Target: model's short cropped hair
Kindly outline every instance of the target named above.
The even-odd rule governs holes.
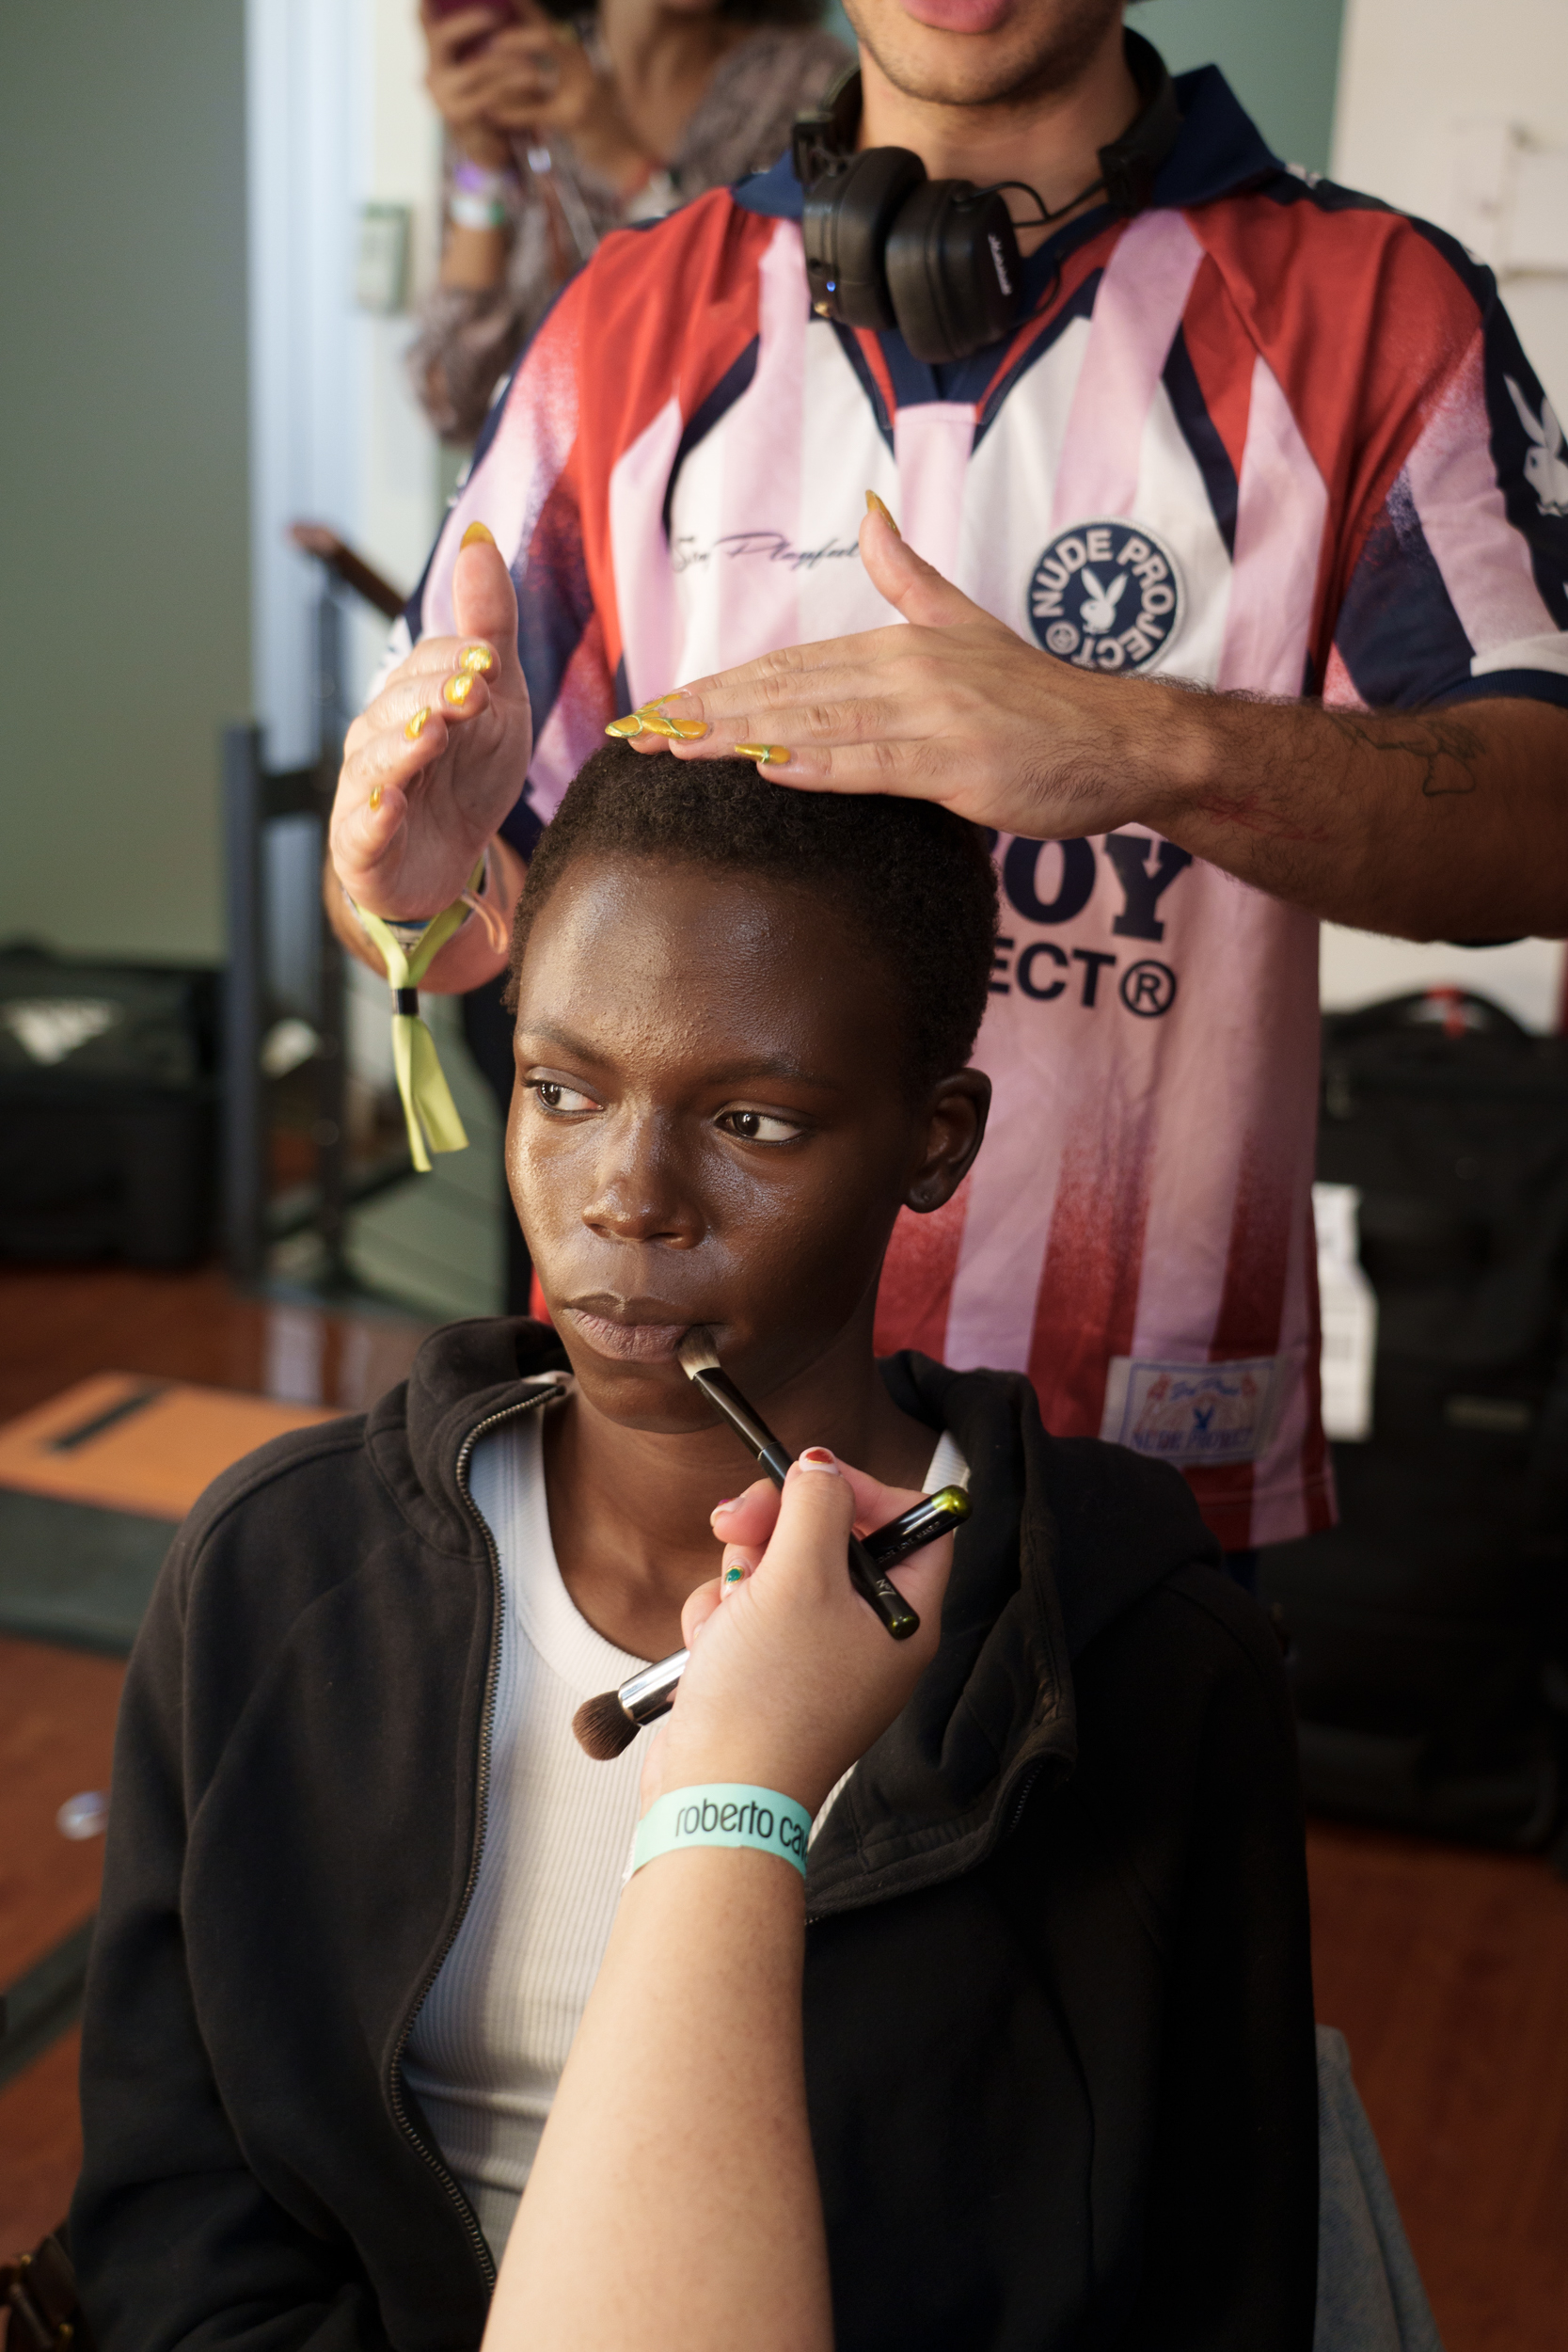
[[[515,1006],[518,976],[532,925],[567,867],[613,856],[655,859],[762,876],[842,908],[861,945],[887,967],[908,1024],[907,1073],[918,1093],[968,1060],[986,1008],[997,917],[996,883],[986,837],[974,825],[932,803],[892,797],[814,792],[768,783],[746,759],[687,761],[641,755],[615,741],[593,755],[574,781],[535,849],[515,918],[507,1001]]]

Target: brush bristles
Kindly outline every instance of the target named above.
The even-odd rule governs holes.
[[[583,1702],[573,1717],[573,1731],[579,1744],[591,1758],[600,1761],[613,1761],[630,1743],[640,1728],[622,1706],[617,1692],[612,1690]]]
[[[698,1326],[689,1330],[677,1348],[677,1359],[689,1378],[694,1378],[701,1373],[720,1370],[720,1360],[712,1341],[711,1331],[705,1327]]]

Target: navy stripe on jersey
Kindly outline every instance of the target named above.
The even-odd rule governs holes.
[[[1433,696],[1433,707],[1443,707],[1473,700],[1494,698],[1528,699],[1568,708],[1568,675],[1539,669],[1502,670],[1471,677],[1461,685]]]
[[[976,449],[1000,413],[1008,396],[1026,373],[1050,352],[1069,325],[1079,318],[1086,320],[1091,316],[1103,273],[1102,269],[1092,270],[1029,346],[1020,356],[985,398],[977,415],[974,439]],[[997,346],[988,355],[993,367]]]
[[[750,387],[755,375],[760,340],[754,336],[689,418],[675,452],[663,501],[661,518],[667,541],[670,533],[673,499],[684,462]]]
[[[1359,695],[1373,708],[1415,708],[1444,697],[1469,681],[1474,650],[1457,614],[1438,564],[1429,548],[1405,471],[1401,471],[1370,532],[1346,590],[1335,630],[1335,644]]]
[[[1209,415],[1185,340],[1184,328],[1179,325],[1164,368],[1163,379],[1176,420],[1201,474],[1213,516],[1228,556],[1234,561],[1238,496],[1237,475],[1223,439]]]
[[[518,654],[532,707],[535,736],[541,732],[558,698],[569,664],[594,612],[577,500],[562,481],[547,497],[534,528],[518,589]]]

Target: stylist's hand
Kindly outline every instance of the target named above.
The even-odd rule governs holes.
[[[344,891],[370,913],[413,920],[436,914],[464,890],[481,852],[519,796],[531,752],[531,711],[516,649],[517,606],[510,573],[488,532],[461,549],[452,573],[452,598],[461,635],[422,639],[349,730],[329,828],[332,862]]]
[[[645,1804],[664,1790],[724,1780],[775,1788],[816,1812],[834,1784],[899,1713],[938,1647],[942,1603],[951,1562],[951,1536],[927,1547],[891,1572],[892,1580],[921,1616],[920,1629],[907,1641],[895,1643],[848,1581],[846,1548],[851,1528],[881,1525],[921,1499],[916,1493],[889,1488],[825,1456],[793,1465],[782,1495],[760,1482],[716,1518],[716,1531],[726,1536],[723,1565],[751,1571],[727,1590],[718,1581],[690,1595],[683,1612],[683,1636],[692,1654],[670,1717],[652,1745],[642,1783]]]
[[[860,527],[861,556],[873,584],[908,624],[783,650],[687,685],[658,705],[674,719],[705,723],[705,739],[678,746],[644,734],[636,748],[687,758],[722,756],[752,744],[784,747],[789,759],[761,771],[780,785],[863,794],[885,792],[936,801],[977,823],[1041,839],[1096,834],[1143,816],[1179,755],[1182,694],[1080,670],[1028,644],[965,596],[904,542],[884,514],[871,513]]]

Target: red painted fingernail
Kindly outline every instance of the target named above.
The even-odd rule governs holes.
[[[838,1475],[838,1465],[832,1453],[826,1448],[815,1447],[804,1451],[799,1458],[801,1467]]]

